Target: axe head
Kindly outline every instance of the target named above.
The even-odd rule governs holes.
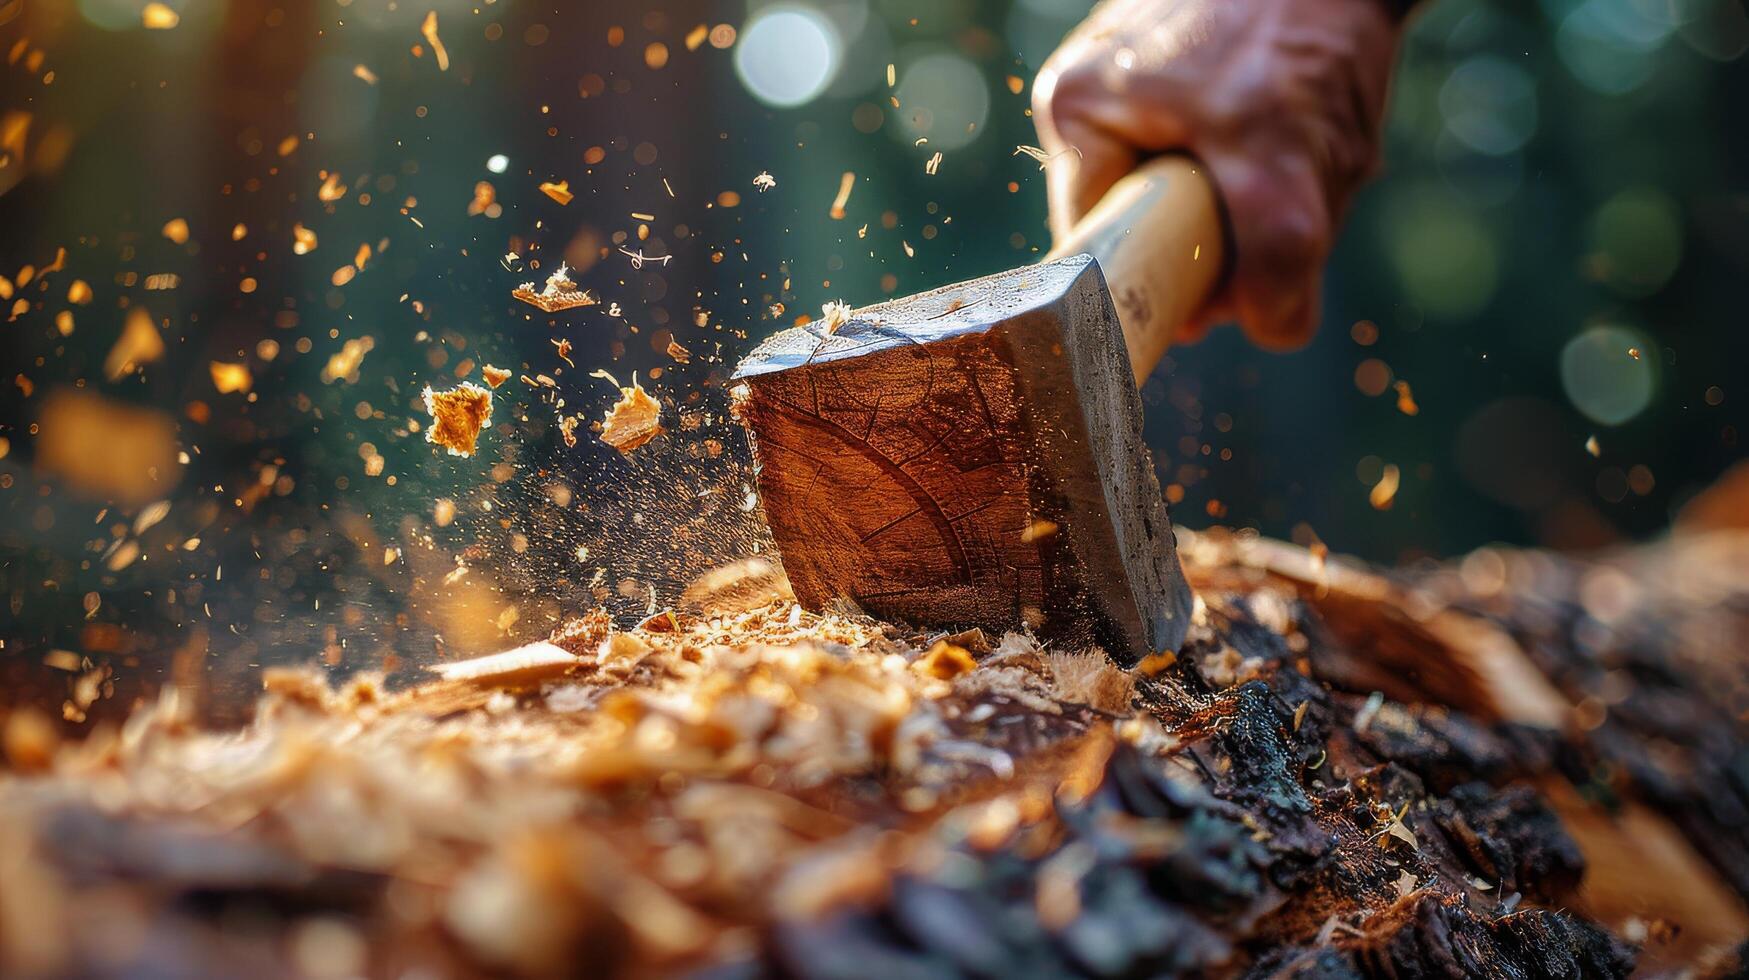
[[[782,331],[759,346],[736,369],[735,410],[750,432],[763,508],[795,595],[813,609],[846,597],[874,614],[926,627],[983,629],[997,633],[1025,626],[1062,649],[1097,644],[1126,667],[1148,654],[1178,649],[1186,633],[1193,600],[1178,562],[1169,518],[1142,434],[1140,403],[1119,322],[1098,264],[1081,254],[860,309],[831,334],[817,324]]]

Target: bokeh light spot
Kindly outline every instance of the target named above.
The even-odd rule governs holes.
[[[1462,207],[1448,194],[1425,191],[1411,194],[1402,205],[1388,210],[1386,237],[1401,286],[1408,298],[1430,316],[1457,321],[1472,316],[1487,307],[1497,287],[1499,258],[1494,240],[1470,208]]]
[[[79,0],[77,7],[86,20],[96,26],[109,31],[117,31],[138,28],[142,23],[141,9],[145,5],[129,0]]]
[[[1569,399],[1580,412],[1593,421],[1607,425],[1618,425],[1631,419],[1645,409],[1651,401],[1655,382],[1651,351],[1655,350],[1646,338],[1634,330],[1619,325],[1601,325],[1589,328],[1568,342],[1560,354],[1560,371],[1563,387]]]
[[[1581,83],[1602,94],[1621,95],[1637,89],[1650,78],[1654,65],[1652,56],[1668,37],[1674,26],[1672,21],[1658,12],[1653,5],[1626,0],[1586,0],[1563,18],[1555,35],[1556,49],[1562,62]]]
[[[1749,50],[1749,14],[1741,3],[1713,2],[1703,4],[1695,17],[1679,26],[1680,36],[1690,47],[1704,56],[1720,62],[1734,61]]]
[[[1390,386],[1392,379],[1391,368],[1383,361],[1376,358],[1368,358],[1357,365],[1354,374],[1354,383],[1360,392],[1372,398],[1381,394]]]
[[[1653,188],[1632,188],[1616,193],[1601,205],[1593,216],[1591,224],[1591,260],[1593,272],[1613,289],[1624,295],[1637,298],[1651,295],[1663,286],[1675,272],[1681,262],[1683,247],[1681,217],[1676,202],[1663,192]]]
[[[908,142],[927,137],[930,151],[953,150],[970,144],[980,134],[988,115],[990,100],[988,86],[978,68],[961,55],[943,51],[924,55],[906,66],[896,88],[900,106],[894,113],[901,125],[894,130]]]
[[[1448,129],[1464,144],[1478,152],[1494,156],[1510,153],[1522,147],[1536,131],[1538,120],[1538,104],[1534,78],[1522,68],[1496,55],[1484,54],[1469,58],[1454,69],[1439,92],[1439,104]]]
[[[807,103],[821,93],[832,80],[839,65],[841,44],[832,22],[817,12],[803,7],[775,6],[758,10],[742,30],[733,56],[737,74],[751,93],[761,101],[777,107],[792,107]]]

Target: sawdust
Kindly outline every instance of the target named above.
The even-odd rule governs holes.
[[[1323,956],[1346,965],[1384,944],[1418,951],[1419,929],[1463,943],[1485,964],[1549,944],[1497,945],[1489,929],[1532,928],[1564,903],[1576,858],[1553,820],[1523,787],[1434,794],[1404,767],[1441,745],[1440,767],[1467,765],[1455,714],[1329,688],[1313,674],[1343,662],[1340,646],[1310,652],[1297,594],[1332,579],[1347,598],[1384,586],[1291,550],[1200,535],[1183,547],[1202,592],[1184,657],[1159,656],[1145,674],[1119,671],[1098,651],[1044,650],[1025,633],[924,635],[852,613],[811,613],[795,605],[773,563],[752,557],[694,581],[683,602],[625,629],[598,609],[534,643],[491,656],[434,665],[434,680],[396,692],[368,673],[337,684],[317,668],[270,669],[253,722],[235,731],[203,731],[174,686],[120,727],[60,745],[42,720],[17,711],[8,718],[0,860],[33,899],[28,929],[14,904],[0,921],[0,968],[80,975],[117,948],[74,936],[177,936],[176,956],[237,956],[218,926],[241,908],[283,908],[265,929],[356,944],[400,973],[565,975],[583,963],[605,975],[665,975],[727,965],[824,964],[844,935],[874,937],[858,956],[895,956],[921,934],[935,957],[1008,921],[1026,941],[999,939],[988,953],[1000,976],[1085,934],[1130,957],[1125,921],[1144,910],[1168,949],[1207,976],[1242,971],[1270,956]],[[1195,664],[1232,649],[1248,669],[1219,681]],[[1554,931],[1570,948],[1611,956],[1606,934]],[[1599,958],[1559,975],[1617,975]],[[1484,881],[1471,867],[1475,854],[1503,855]],[[1434,642],[1422,654],[1458,655]]]
[[[65,792],[102,792],[108,808],[254,829],[242,835],[293,860],[339,866],[441,887],[437,916],[421,927],[446,931],[480,964],[537,973],[559,972],[585,938],[610,923],[645,963],[673,963],[695,957],[738,918],[827,907],[885,883],[888,865],[849,822],[804,802],[811,790],[857,774],[878,774],[898,787],[945,787],[978,776],[979,767],[931,757],[953,707],[908,666],[919,650],[868,619],[807,614],[783,598],[749,609],[744,597],[716,603],[725,582],[700,587],[694,612],[667,611],[658,627],[616,631],[599,612],[541,642],[487,657],[436,665],[437,681],[394,694],[369,675],[335,688],[315,669],[268,670],[255,723],[240,732],[208,733],[190,727],[174,692],[139,713],[125,729],[65,752],[25,713],[14,714],[5,740],[18,770],[58,770]],[[569,816],[634,799],[670,816],[627,838],[611,824]],[[751,565],[725,577],[736,582],[760,570]],[[960,649],[957,668],[974,666]]]

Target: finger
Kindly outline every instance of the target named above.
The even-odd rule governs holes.
[[[1265,349],[1284,350],[1300,347],[1310,339],[1318,322],[1321,273],[1330,248],[1332,222],[1321,179],[1311,159],[1277,145],[1266,151],[1212,153],[1207,160],[1224,201],[1232,228],[1234,259],[1232,278],[1215,304],[1235,317],[1252,341]]]

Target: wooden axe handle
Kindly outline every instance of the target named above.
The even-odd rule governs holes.
[[[1183,155],[1167,155],[1153,159],[1119,181],[1049,254],[1051,259],[1088,252],[1100,263],[1121,323],[1137,384],[1144,381],[1167,350],[1175,334],[1208,299],[1224,268],[1226,245],[1217,193],[1203,164]]]

